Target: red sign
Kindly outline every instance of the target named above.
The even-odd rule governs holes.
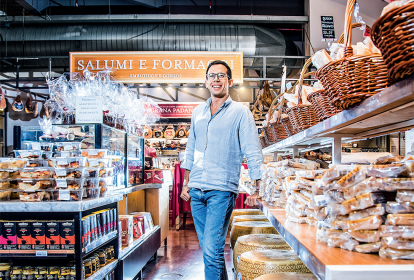
[[[203,102],[185,102],[181,103],[167,102],[161,102],[156,104],[160,107],[158,108],[150,108],[153,112],[160,115],[160,118],[191,118],[193,110],[200,104]]]

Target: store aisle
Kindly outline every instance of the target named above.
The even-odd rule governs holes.
[[[187,221],[186,230],[177,231],[171,228],[168,237],[168,243],[167,247],[162,246],[158,251],[158,257],[157,261],[148,263],[143,272],[143,279],[148,280],[162,280],[166,279],[173,280],[203,280],[204,276],[203,267],[204,267],[201,247],[199,245],[194,225],[191,220]],[[229,279],[233,279],[231,275],[232,266],[231,261],[229,242],[229,235],[226,240],[226,244],[225,253],[226,263]]]

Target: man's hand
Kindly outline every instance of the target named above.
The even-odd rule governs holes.
[[[183,185],[182,191],[180,197],[185,201],[190,201],[191,199],[191,197],[189,193],[189,188],[186,184],[184,187]]]
[[[251,207],[257,206],[256,205],[256,201],[258,197],[258,196],[257,192],[256,194],[251,195],[247,197],[246,201],[244,203]]]

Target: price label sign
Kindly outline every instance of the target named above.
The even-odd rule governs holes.
[[[47,255],[47,251],[36,251],[36,257],[47,257],[48,253]]]
[[[36,142],[33,142],[31,145],[32,150],[41,150],[41,148],[40,143]]]
[[[68,165],[68,163],[67,158],[57,158],[57,165],[59,166]]]
[[[76,123],[103,123],[103,102],[102,98],[98,97],[76,97]]]
[[[88,150],[87,151],[89,156],[94,156],[98,155],[98,150],[94,149],[90,149]]]
[[[70,194],[69,190],[59,190],[59,200],[62,201],[69,201],[70,199]]]
[[[67,173],[65,168],[56,168],[55,171],[56,175],[60,177],[64,176],[65,178],[67,175]]]
[[[67,181],[64,179],[56,179],[56,184],[57,188],[67,188]]]
[[[30,153],[26,151],[20,151],[20,154],[19,154],[21,158],[26,158],[30,156]]]
[[[63,147],[65,151],[69,151],[73,150],[73,145],[69,143],[65,143],[64,142]]]
[[[69,151],[62,151],[60,155],[62,156],[60,157],[67,157],[65,158],[69,157],[70,153],[69,155]]]
[[[331,41],[336,40],[334,26],[334,21],[333,16],[321,16],[322,34],[322,41],[329,40]]]
[[[88,159],[89,165],[91,167],[96,167],[100,164],[99,163],[97,159]]]

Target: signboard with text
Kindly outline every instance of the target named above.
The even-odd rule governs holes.
[[[102,98],[98,97],[76,97],[76,123],[103,123],[103,102]]]
[[[322,39],[325,40],[336,40],[334,26],[334,21],[333,16],[321,16],[322,34]]]
[[[70,52],[70,72],[82,72],[86,70],[93,72],[98,72],[107,69],[112,69],[114,78],[118,81],[128,83],[204,83],[205,79],[206,70],[209,63],[215,60],[225,60],[232,70],[233,79],[235,83],[243,83],[243,52],[178,52]]]
[[[160,118],[191,118],[193,110],[202,102],[184,102],[180,103],[168,102],[161,102],[156,104],[160,107],[158,108],[160,109],[152,107],[146,109],[148,110],[152,110],[159,115]]]

